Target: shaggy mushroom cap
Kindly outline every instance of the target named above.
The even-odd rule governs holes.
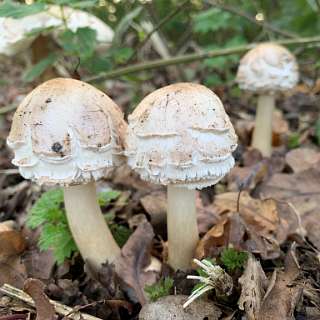
[[[295,58],[285,47],[272,43],[264,43],[257,46],[244,55],[240,62],[239,68],[237,74],[236,79],[241,89],[261,93],[272,93],[278,91],[284,91],[293,88],[298,81],[298,66]]]
[[[99,179],[108,173],[108,171],[121,162],[123,150],[123,136],[126,126],[122,113],[119,108],[107,95],[90,85],[77,80],[61,78],[57,78],[46,82],[34,89],[31,93],[27,95],[18,108],[14,116],[10,133],[7,142],[14,152],[13,164],[19,167],[21,175],[27,179],[31,179],[40,184],[74,185]]]
[[[159,89],[145,97],[129,117],[129,124],[126,137],[128,164],[145,180],[164,185],[172,184],[192,189],[205,187],[217,183],[234,165],[234,160],[232,154],[237,145],[237,136],[220,100],[211,90],[199,84],[179,83]]]

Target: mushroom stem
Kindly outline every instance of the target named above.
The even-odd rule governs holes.
[[[67,218],[70,229],[77,246],[84,260],[89,262],[90,265],[97,270],[98,270],[105,261],[112,262],[120,255],[120,249],[113,237],[107,225],[97,201],[97,198],[95,184],[92,182],[87,184],[72,186],[64,188],[64,198]]]
[[[184,188],[172,186],[169,185],[167,191],[168,206],[167,215],[168,240],[169,262],[170,266],[177,270],[177,269],[184,270],[190,268],[195,248],[199,239],[197,223],[196,208],[195,201],[196,203],[196,191]]]
[[[256,148],[256,149],[260,150],[263,156],[270,157],[272,152],[272,120],[273,112],[275,104],[275,99],[274,95],[270,94],[271,95],[259,95],[258,100],[258,104],[255,123],[255,127],[252,140],[252,147]]]

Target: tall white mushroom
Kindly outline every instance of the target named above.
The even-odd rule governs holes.
[[[178,83],[157,90],[145,97],[129,117],[129,124],[126,139],[128,163],[144,180],[159,184],[167,185],[168,206],[167,219],[168,229],[169,263],[174,269],[187,269],[190,265],[198,239],[195,199],[196,193],[195,189],[199,189],[216,184],[220,180],[227,174],[234,164],[232,153],[237,145],[237,139],[232,125],[219,98],[210,90],[202,85],[189,83]]]
[[[15,113],[10,133],[7,142],[14,152],[13,164],[19,167],[20,174],[27,179],[31,179],[39,184],[56,185],[62,186],[64,190],[66,212],[70,229],[83,258],[96,268],[106,261],[112,262],[119,255],[120,251],[102,215],[96,198],[95,181],[103,177],[122,161],[123,143],[123,136],[126,126],[122,113],[118,107],[107,95],[88,84],[77,80],[61,78],[57,78],[46,82],[34,89],[22,102]]]
[[[255,127],[252,140],[252,146],[260,150],[263,155],[269,157],[272,151],[272,117],[275,104],[275,96],[277,92],[284,91],[291,89],[296,85],[299,76],[298,71],[298,66],[295,58],[285,47],[272,43],[263,43],[251,50],[241,59],[236,79],[241,89],[254,92],[258,94],[258,103],[256,117]]]

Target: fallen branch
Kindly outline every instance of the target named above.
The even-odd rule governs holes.
[[[78,310],[75,314],[74,310],[77,310],[77,308],[72,308],[52,300],[49,300],[52,305],[54,306],[55,312],[61,315],[66,316],[71,319],[78,320],[78,319],[89,320],[101,320],[103,319],[99,318],[83,313],[78,312]],[[35,304],[33,300],[29,295],[18,289],[10,285],[6,284],[4,284],[1,288],[0,286],[0,291],[10,297],[18,299],[24,302],[33,307],[35,307]]]
[[[182,55],[166,59],[159,59],[147,62],[130,65],[126,67],[121,68],[102,74],[95,76],[85,78],[83,81],[90,82],[100,81],[102,80],[114,78],[137,72],[143,71],[174,65],[193,62],[194,61],[201,60],[214,57],[223,56],[245,52],[255,47],[259,43],[252,43],[252,44],[222,49],[213,50],[197,53]],[[318,42],[320,42],[320,35],[315,37],[310,37],[290,39],[285,39],[274,41],[274,43],[285,45],[303,45]]]

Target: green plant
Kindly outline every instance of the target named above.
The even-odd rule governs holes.
[[[221,261],[227,270],[228,272],[232,272],[236,270],[237,269],[243,269],[248,257],[248,256],[247,252],[239,251],[238,251],[233,248],[226,248],[222,251],[221,256]]]
[[[291,149],[298,148],[300,145],[300,137],[298,133],[293,133],[289,136],[288,141],[288,143],[287,144],[289,149]]]
[[[65,212],[64,205],[63,193],[62,189],[52,189],[42,194],[40,198],[35,203],[28,214],[27,223],[28,227],[34,229],[40,226],[42,227],[38,243],[40,249],[45,250],[52,249],[56,262],[59,264],[63,263],[66,258],[70,258],[73,253],[78,251],[69,229]],[[125,243],[131,234],[131,230],[126,227],[113,222],[114,216],[106,215],[106,219],[110,226],[111,231],[117,242],[121,247]],[[120,195],[119,191],[110,190],[106,192],[99,192],[98,199],[100,206],[105,207],[113,200],[117,199]]]
[[[156,283],[152,285],[144,287],[146,288],[144,289],[148,296],[151,301],[155,301],[162,297],[169,295],[174,283],[173,279],[169,277],[164,277],[166,278],[161,279]]]
[[[319,118],[316,123],[315,126],[315,135],[317,144],[320,145],[320,118]]]
[[[191,294],[183,306],[184,309],[195,300],[207,292],[211,290],[215,290],[217,294],[227,296],[232,293],[233,285],[233,281],[231,277],[226,272],[223,268],[215,263],[215,260],[208,259],[204,259],[200,261],[194,258],[193,262],[201,268],[197,269],[198,276],[190,275],[187,276],[187,279],[198,280],[199,282],[193,289]]]

